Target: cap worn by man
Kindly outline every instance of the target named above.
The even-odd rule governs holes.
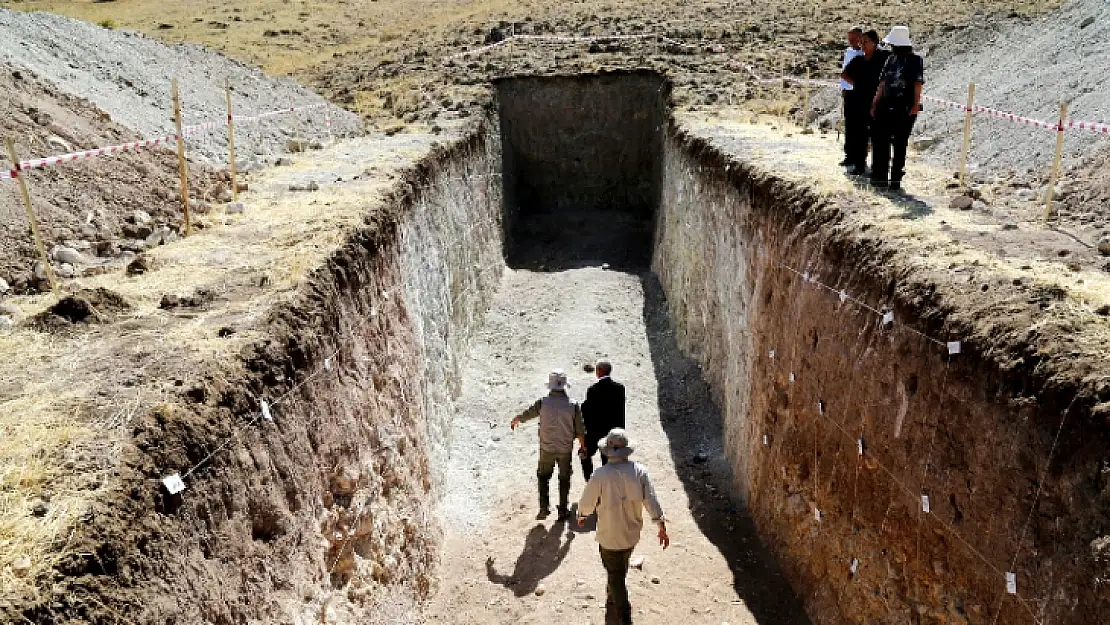
[[[575,439],[579,442],[580,449],[585,447],[584,428],[581,407],[567,395],[569,384],[566,373],[557,369],[549,375],[547,386],[549,393],[513,419],[510,426],[513,431],[520,424],[539,417],[539,437],[540,449],[537,473],[540,511],[536,518],[545,519],[550,513],[549,484],[557,464],[559,468],[559,521],[565,520],[569,516],[568,501],[572,471],[571,460]]]
[[[607,595],[607,622],[617,621],[624,625],[632,625],[632,612],[628,597],[626,579],[632,552],[639,541],[643,525],[643,509],[647,509],[652,521],[658,525],[658,539],[664,549],[669,545],[664,516],[651,479],[646,469],[637,463],[628,460],[635,449],[624,429],[616,428],[598,443],[600,450],[610,461],[595,471],[580,500],[578,510],[578,519],[580,527],[592,513],[597,512],[597,539],[602,562],[608,576]]]

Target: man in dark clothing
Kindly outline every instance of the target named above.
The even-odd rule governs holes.
[[[884,65],[879,85],[872,106],[873,122],[872,141],[873,149],[872,184],[877,187],[889,187],[894,190],[900,190],[904,171],[908,142],[921,107],[921,98],[924,82],[923,61],[921,57],[913,53],[908,27],[896,25],[884,40],[893,47],[893,52]]]
[[[846,92],[845,119],[855,130],[847,136],[848,173],[852,175],[863,175],[866,171],[866,163],[872,123],[871,109],[884,64],[891,53],[878,48],[879,40],[878,33],[872,30],[861,35],[861,47],[863,54],[850,62],[842,74],[842,80],[852,85],[854,89]]]
[[[625,387],[611,379],[612,366],[609,361],[601,360],[595,366],[595,372],[599,380],[587,390],[586,397],[582,405],[582,412],[586,436],[586,448],[579,451],[584,478],[588,483],[593,471],[592,457],[598,450],[598,441],[603,438],[614,428],[625,428]],[[608,462],[607,458],[602,454],[601,461],[603,466]]]

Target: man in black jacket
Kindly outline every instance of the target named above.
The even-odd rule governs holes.
[[[606,436],[613,428],[625,428],[625,387],[611,379],[612,365],[608,360],[601,360],[594,366],[598,381],[587,390],[586,397],[581,407],[585,427],[587,448],[579,451],[584,478],[588,483],[593,471],[592,455],[598,451],[598,441]],[[602,454],[601,459],[602,466],[607,464],[607,458]]]

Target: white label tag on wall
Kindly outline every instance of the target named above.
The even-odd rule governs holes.
[[[324,363],[324,367],[326,371],[331,371],[332,367],[332,365],[331,358],[325,358]]]
[[[824,400],[819,400],[817,404],[818,410],[819,410],[819,414],[824,415],[825,413],[825,405],[823,401]]]
[[[774,359],[776,354],[775,350],[769,350],[769,358]]]
[[[1016,573],[1012,572],[1006,572],[1006,589],[1008,594],[1015,595],[1017,594],[1017,586]]]
[[[949,355],[953,355],[960,354],[962,345],[960,341],[947,342],[947,346]]]
[[[267,401],[263,400],[261,402],[261,410],[263,418],[268,421],[272,421],[273,420],[271,411],[270,406]]]
[[[179,474],[176,473],[166,477],[161,481],[170,495],[175,495],[184,491],[186,487],[182,479]]]
[[[808,272],[804,272],[802,276],[804,280],[808,282],[809,281],[811,280],[811,274],[807,271]]]
[[[839,298],[842,303],[846,301],[848,299],[848,295],[845,290],[840,290],[839,293]]]
[[[769,439],[768,435],[763,435],[762,439],[763,441],[763,445],[767,446],[768,444],[769,446]]]
[[[850,567],[850,573],[853,575],[857,573],[859,568],[859,560],[853,557]]]
[[[789,380],[791,383],[795,382],[796,379],[794,373],[790,373],[789,376]]]
[[[921,496],[922,510],[925,513],[930,513],[930,505],[929,498],[926,494]]]
[[[861,438],[857,440],[858,455],[863,457],[864,451],[864,440]]]
[[[882,322],[884,325],[888,325],[894,323],[894,315],[893,311],[888,311],[883,314]]]
[[[814,510],[814,516],[816,521],[820,522],[822,519],[822,514],[820,510],[820,509],[815,507]]]

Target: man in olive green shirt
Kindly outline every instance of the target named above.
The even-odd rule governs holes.
[[[566,374],[557,369],[549,375],[548,387],[549,393],[512,420],[510,427],[514,432],[518,425],[538,417],[540,421],[539,426],[540,452],[537,472],[540,510],[537,519],[545,519],[550,515],[549,486],[556,463],[559,467],[559,493],[558,520],[563,521],[569,517],[568,499],[572,472],[571,459],[575,439],[579,442],[579,456],[585,453],[584,425],[580,405],[569,398],[566,390],[569,386]]]

